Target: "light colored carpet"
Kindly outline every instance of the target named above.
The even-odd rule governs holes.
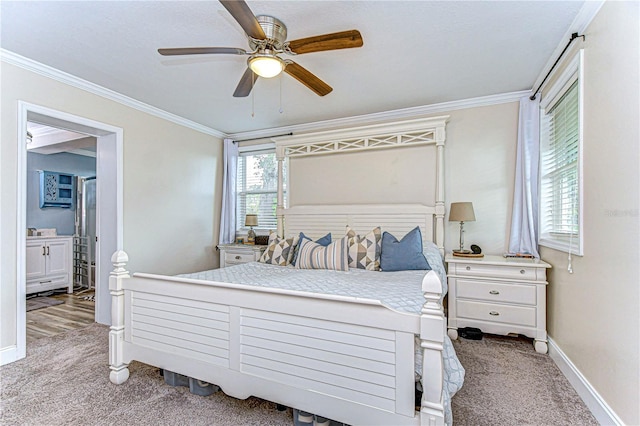
[[[114,385],[109,381],[108,352],[108,327],[94,324],[86,328],[71,331],[47,338],[39,339],[27,347],[27,358],[0,368],[1,385],[1,404],[0,425],[76,425],[80,426],[97,425],[230,425],[292,425],[291,411],[277,412],[274,404],[254,398],[243,401],[228,397],[220,392],[204,398],[190,393],[187,387],[173,387],[165,384],[158,369],[136,362],[129,365],[131,376],[123,385]]]
[[[583,426],[599,425],[582,400],[553,361],[548,355],[535,352],[531,339],[485,335],[483,339],[479,341],[460,339],[454,342],[455,350],[466,371],[465,383],[451,401],[455,425],[578,425]]]
[[[36,297],[29,299],[27,299],[26,304],[26,312],[57,305],[65,303],[63,300],[59,300],[44,296]]]
[[[166,384],[156,368],[135,362],[130,365],[131,374],[128,381],[118,387],[108,380],[108,327],[95,324],[83,329],[70,331],[53,337],[39,339],[27,347],[27,358],[0,368],[0,425],[191,425],[293,425],[291,410],[280,412],[275,409],[275,404],[255,398],[237,400],[219,392],[207,397],[192,395],[186,387],[173,387]],[[529,342],[510,339],[491,338],[480,341],[461,340],[454,345],[467,372],[465,384],[453,400],[454,423],[462,425],[569,424],[583,425],[596,424],[586,408],[548,356],[535,353]]]

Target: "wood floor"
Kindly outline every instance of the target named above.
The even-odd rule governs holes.
[[[26,312],[26,338],[27,344],[37,339],[58,334],[70,330],[83,328],[95,322],[95,302],[90,300],[84,300],[85,297],[94,295],[94,290],[82,292],[75,292],[72,294],[60,294],[48,297],[64,301],[64,303],[57,305]]]

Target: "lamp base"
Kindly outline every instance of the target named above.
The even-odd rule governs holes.
[[[453,250],[452,253],[455,254],[470,254],[473,252],[470,250]]]
[[[485,255],[481,253],[477,254],[467,250],[459,251],[461,250],[456,250],[451,253],[454,257],[475,258],[481,258]]]
[[[250,244],[251,245],[255,244],[255,239],[256,235],[254,230],[253,232],[253,228],[251,227],[247,234],[247,240],[246,244]]]

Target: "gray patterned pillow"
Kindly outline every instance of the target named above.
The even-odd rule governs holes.
[[[380,270],[380,264],[381,242],[382,234],[380,226],[375,228],[364,236],[357,235],[351,228],[347,226],[347,231],[346,235],[349,239],[349,267],[376,271]]]
[[[293,256],[293,250],[298,241],[298,237],[293,237],[288,239],[276,237],[271,238],[270,235],[269,244],[260,258],[258,262],[282,266],[286,266],[291,263]]]

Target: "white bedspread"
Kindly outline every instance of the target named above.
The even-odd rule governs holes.
[[[347,272],[340,271],[297,269],[294,275],[290,272],[293,267],[283,267],[253,262],[225,268],[179,275],[182,277],[203,280],[242,284],[268,288],[275,288],[320,294],[327,294],[379,300],[387,307],[403,312],[419,314],[425,301],[421,289],[422,279],[427,271],[421,270],[389,272],[376,272],[352,268]],[[446,275],[441,255],[434,243],[425,243],[424,254],[433,270],[437,273],[442,284],[442,299],[447,292]]]
[[[419,314],[425,301],[421,289],[422,279],[427,271],[376,272],[353,268],[346,272],[340,271],[299,269],[277,266],[255,262],[251,262],[219,269],[180,275],[185,278],[250,285],[258,287],[273,288],[318,294],[327,294],[360,298],[379,300],[386,306],[397,311]]]

